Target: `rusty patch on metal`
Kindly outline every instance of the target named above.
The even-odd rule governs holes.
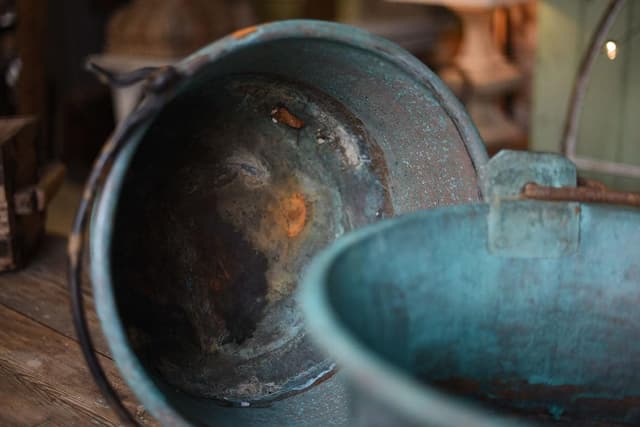
[[[527,183],[524,187],[522,193],[523,197],[529,199],[553,201],[570,201],[590,203],[599,203],[624,205],[636,207],[640,207],[640,193],[615,191],[593,184],[582,187],[552,187],[539,185],[535,183]]]
[[[256,32],[258,27],[254,25],[255,26],[251,26],[240,29],[232,33],[231,36],[236,39],[241,39],[255,32]]]
[[[301,193],[297,192],[281,201],[281,215],[279,219],[280,224],[285,230],[288,237],[297,237],[304,228],[307,216],[307,210],[304,197]]]
[[[520,380],[499,380],[480,382],[474,379],[456,377],[448,379],[428,382],[432,386],[442,391],[471,399],[490,409],[497,410],[506,415],[515,415],[524,419],[552,422],[562,422],[569,426],[581,426],[598,419],[608,426],[620,425],[629,423],[635,426],[640,419],[635,408],[640,407],[640,397],[631,396],[618,398],[610,397],[599,397],[589,388],[570,384],[553,386],[544,384],[533,384]]]
[[[587,187],[592,188],[599,189],[603,191],[608,190],[607,186],[603,183],[599,181],[582,177],[578,176],[577,181],[577,185],[580,187]]]
[[[271,111],[271,115],[272,119],[275,123],[282,123],[292,128],[297,129],[301,129],[304,125],[304,121],[300,119],[294,115],[286,108],[281,106],[275,108]]]

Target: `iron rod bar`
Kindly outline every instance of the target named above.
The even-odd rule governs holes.
[[[597,58],[611,28],[618,14],[624,5],[626,0],[611,0],[608,5],[597,26],[591,38],[589,46],[581,62],[572,91],[561,143],[561,148],[564,155],[574,162],[577,160],[576,156],[577,136],[580,122],[580,118],[589,81]],[[596,170],[614,174],[625,175],[631,171],[631,176],[640,176],[640,167],[637,172],[632,165],[622,165],[612,162],[603,162],[593,159],[580,159],[583,169]]]
[[[523,198],[550,201],[570,201],[590,203],[604,203],[640,207],[640,193],[624,192],[609,190],[603,190],[596,187],[551,187],[543,186],[533,183],[525,184],[522,194]]]

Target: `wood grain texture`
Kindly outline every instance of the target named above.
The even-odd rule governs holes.
[[[0,403],[0,426],[79,426],[88,425],[111,426],[121,425],[116,415],[106,404],[90,376],[72,329],[65,278],[64,238],[47,238],[39,256],[31,267],[23,272],[0,275]],[[158,425],[144,411],[120,377],[113,361],[108,357],[104,340],[100,337],[97,341],[101,352],[99,359],[108,376],[132,413],[138,413],[142,425]],[[95,335],[100,331],[95,314],[91,308],[88,314]]]
[[[0,271],[15,269],[23,264],[25,252],[29,253],[43,224],[39,224],[38,219],[41,215],[33,215],[26,217],[20,217],[16,212],[14,200],[14,195],[20,188],[36,183],[37,163],[35,150],[36,138],[36,121],[31,117],[6,117],[0,119]]]
[[[27,316],[32,319],[51,328],[69,338],[75,339],[75,333],[72,322],[66,279],[66,257],[65,252],[66,240],[61,237],[55,237],[47,236],[36,258],[27,269],[19,272],[8,273],[0,276],[0,303]],[[85,290],[85,301],[88,307],[87,317],[94,339],[94,344],[97,350],[103,355],[110,355],[108,347],[101,333],[98,319],[93,307],[93,299],[88,285]]]
[[[99,425],[104,425],[98,418],[78,413],[74,407],[61,400],[52,397],[21,375],[17,375],[14,371],[3,364],[0,364],[0,375],[2,379],[0,383],[0,399],[2,406],[0,413],[0,425],[8,427],[37,426],[47,427],[58,426],[78,426],[90,424]]]
[[[116,416],[106,404],[90,378],[81,355],[77,342],[58,333],[4,306],[0,306],[0,322],[3,326],[0,330],[0,365],[4,376],[20,382],[26,387],[31,388],[30,397],[37,397],[43,405],[58,401],[73,407],[75,413],[101,425],[119,425]],[[126,405],[135,413],[137,404],[118,376],[117,371],[112,361],[101,355],[100,360],[107,374],[121,394]]]

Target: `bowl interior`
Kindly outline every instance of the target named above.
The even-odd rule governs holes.
[[[397,214],[437,205],[478,201],[480,197],[472,152],[485,153],[471,125],[462,130],[450,113],[460,107],[443,105],[442,89],[430,86],[431,72],[421,68],[418,74],[408,56],[385,43],[367,48],[303,35],[263,40],[232,50],[221,60],[207,62],[160,113],[133,149],[119,190],[110,242],[110,273],[120,316],[133,349],[153,377],[191,396],[237,404],[271,401],[300,392],[331,375],[334,365],[309,343],[294,296],[299,274],[314,254],[345,231]]]
[[[637,338],[640,325],[640,259],[637,255],[640,238],[640,211],[593,205],[582,205],[580,224],[580,242],[578,253],[562,257],[521,259],[493,255],[487,251],[487,205],[475,205],[438,209],[397,220],[394,225],[372,232],[336,254],[327,274],[325,284],[331,311],[353,339],[386,361],[398,375],[408,376],[425,387],[436,388],[482,405],[487,409],[541,422],[605,425],[640,423],[640,342]],[[362,383],[359,391],[376,395]]]

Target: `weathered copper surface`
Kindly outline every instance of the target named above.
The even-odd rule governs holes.
[[[388,220],[348,234],[317,256],[305,277],[301,300],[311,334],[341,366],[354,391],[349,397],[354,411],[352,425],[385,427],[404,426],[506,426],[527,425],[613,426],[640,425],[640,343],[638,339],[640,291],[640,210],[617,205],[531,200],[519,200],[522,182],[532,181],[555,188],[575,183],[575,165],[558,155],[502,152],[483,167],[483,176],[493,187],[492,192],[485,186],[486,204],[443,207]],[[499,215],[499,234],[492,221]]]
[[[335,365],[310,344],[294,295],[300,273],[315,253],[344,232],[401,213],[445,204],[474,203],[482,197],[476,171],[487,159],[477,133],[455,99],[429,70],[395,45],[352,28],[320,22],[292,21],[261,26],[232,34],[178,64],[170,78],[179,82],[176,95],[147,117],[126,122],[120,132],[128,140],[105,183],[92,226],[92,275],[102,325],[115,357],[129,383],[154,416],[165,424],[248,425],[348,425],[346,404],[341,383],[333,377]]]
[[[117,219],[113,258],[113,278],[121,292],[122,308],[134,348],[159,370],[167,380],[192,394],[231,400],[258,400],[289,392],[292,380],[301,375],[318,378],[329,372],[329,365],[313,366],[323,361],[310,351],[293,298],[299,272],[314,253],[344,231],[393,214],[383,154],[362,123],[339,104],[307,86],[272,78],[246,75],[217,81],[208,91],[183,98],[168,107],[146,137],[155,143],[140,146],[123,187]],[[297,129],[271,117],[274,107],[300,115],[306,126]],[[186,140],[177,151],[174,143]],[[181,122],[176,130],[174,120]]]

